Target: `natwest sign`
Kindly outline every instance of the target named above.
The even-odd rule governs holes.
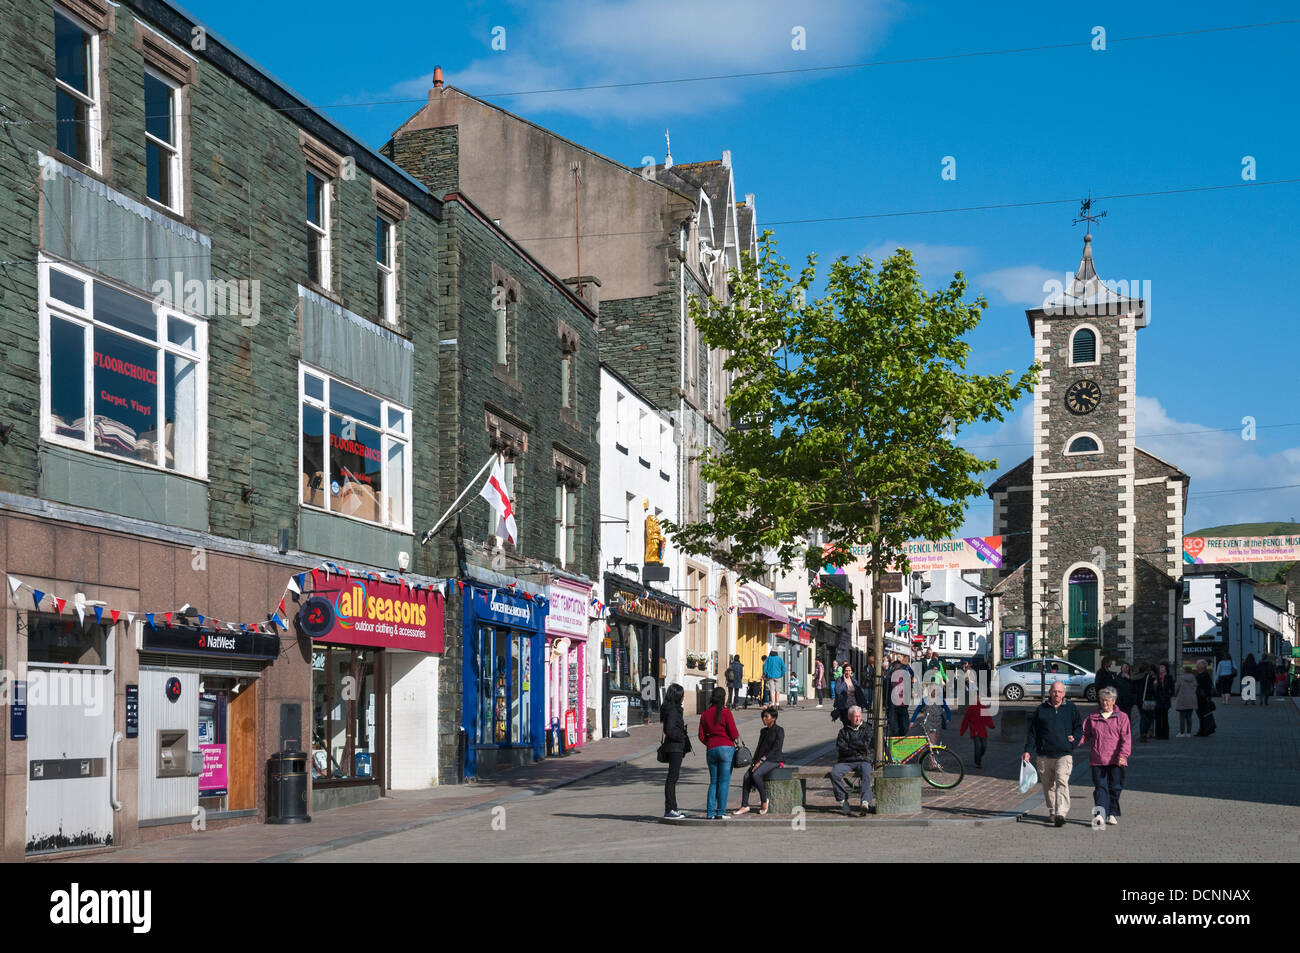
[[[333,610],[333,620],[327,631],[312,636],[316,641],[428,652],[442,652],[444,648],[444,600],[440,591],[423,587],[417,590],[409,585],[379,581],[353,575],[342,575],[316,570],[312,574],[315,595],[327,599]]]
[[[210,631],[198,626],[181,625],[169,626],[145,624],[142,629],[139,650],[233,658],[272,659],[278,657],[280,646],[278,637],[261,632],[247,631]]]
[[[545,629],[548,634],[584,638],[588,635],[588,610],[590,603],[590,587],[584,587],[564,580],[547,586],[548,612],[546,619]]]

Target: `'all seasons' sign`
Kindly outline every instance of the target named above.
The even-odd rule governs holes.
[[[331,576],[316,588],[316,595],[303,610],[309,610],[321,598],[328,601],[330,612],[324,613],[323,625],[310,629],[313,639],[333,643],[403,649],[424,652],[442,652],[444,647],[443,623],[444,617],[444,601],[440,592],[427,589],[416,590],[400,584]]]

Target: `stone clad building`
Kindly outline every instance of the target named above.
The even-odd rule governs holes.
[[[1043,647],[1091,667],[1106,653],[1133,662],[1179,660],[1181,640],[1181,544],[1189,478],[1182,470],[1136,447],[1137,332],[1148,324],[1143,300],[1119,295],[1100,280],[1093,264],[1091,237],[1087,235],[1079,268],[1067,288],[1026,314],[1041,372],[1033,403],[1034,456],[1000,476],[987,490],[995,506],[993,533],[1004,535],[1004,567],[992,592],[998,599],[999,631],[1028,630],[1033,653]]]

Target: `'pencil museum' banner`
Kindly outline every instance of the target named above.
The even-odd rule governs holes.
[[[903,545],[910,567],[910,571],[919,572],[950,570],[962,570],[1001,569],[1003,564],[1003,538],[998,536],[950,539],[935,541],[912,541]],[[847,572],[866,573],[870,571],[869,557],[869,546],[855,546],[850,548],[855,562],[845,568]],[[890,565],[885,571],[894,572],[900,571],[898,566]]]
[[[1300,536],[1266,536],[1262,537],[1183,537],[1183,562],[1189,564],[1220,564],[1266,562],[1288,562],[1300,560]]]

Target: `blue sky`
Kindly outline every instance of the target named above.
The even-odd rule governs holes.
[[[1267,180],[1300,179],[1300,140],[1294,79],[1300,23],[1147,40],[1127,38],[1293,19],[1298,10],[1290,3],[1007,4],[824,2],[805,11],[779,0],[568,2],[374,5],[369,21],[354,3],[320,0],[305,17],[297,5],[233,0],[188,0],[187,9],[306,98],[340,123],[375,148],[424,100],[434,65],[442,65],[447,80],[633,167],[649,154],[662,162],[667,127],[675,161],[699,161],[732,150],[739,194],[755,193],[760,223],[1016,203],[1242,184],[1243,158],[1254,157],[1256,182],[1248,188],[1103,200],[1108,215],[1094,230],[1095,261],[1101,277],[1150,283],[1151,324],[1138,336],[1139,444],[1192,475],[1188,530],[1212,523],[1300,518],[1300,490],[1213,492],[1300,483],[1300,424],[1300,394],[1296,358],[1300,334],[1293,276],[1300,272],[1300,183],[1264,185]],[[1078,264],[1083,228],[1070,226],[1074,205],[1055,205],[773,226],[787,260],[887,253],[899,244],[911,248],[932,288],[960,268],[991,304],[972,340],[974,371],[1022,370],[1033,357],[1023,309],[1042,301],[1044,278],[1061,279]],[[1058,46],[1073,47],[727,80],[510,96],[505,93]],[[1030,454],[1027,400],[1004,425],[963,432],[961,441],[1009,468]],[[963,532],[988,533],[991,507],[977,499]],[[956,180],[940,176],[945,155],[956,160]],[[1106,50],[1090,49],[1096,26],[1105,28]],[[1244,417],[1255,418],[1256,440],[1241,438]],[[505,50],[492,50],[495,27],[504,27]],[[806,49],[791,48],[795,27],[803,27]]]

